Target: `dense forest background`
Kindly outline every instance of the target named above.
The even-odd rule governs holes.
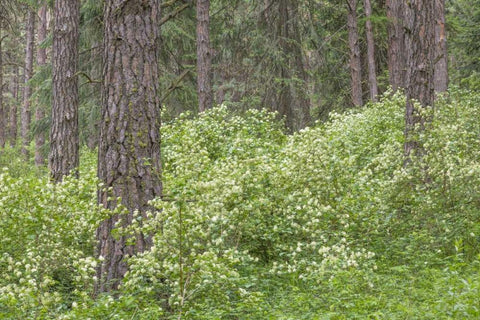
[[[480,317],[480,94],[480,47],[479,43],[480,1],[476,0],[372,0],[194,0],[54,0],[2,0],[0,7],[0,289],[0,319],[476,319]]]

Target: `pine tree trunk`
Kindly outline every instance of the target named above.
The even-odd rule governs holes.
[[[369,81],[370,100],[374,102],[377,101],[378,91],[376,72],[375,55],[374,42],[374,38],[372,24],[371,20],[372,10],[370,0],[364,0],[364,4],[366,19],[367,17],[366,24],[366,29],[367,49]]]
[[[406,30],[405,39],[405,44],[407,59],[406,88],[407,101],[406,105],[405,154],[408,162],[412,152],[415,149],[418,155],[422,155],[424,151],[421,143],[415,136],[417,130],[423,130],[427,120],[415,106],[414,101],[419,101],[421,108],[433,107],[434,98],[434,68],[433,64],[436,55],[435,50],[435,5],[434,1],[428,0],[412,0],[405,7],[405,26]]]
[[[351,79],[352,101],[355,106],[359,106],[363,105],[362,81],[361,66],[361,62],[359,40],[357,20],[357,0],[347,0],[348,18],[349,43],[350,53],[350,63]]]
[[[443,92],[447,91],[448,87],[448,64],[447,43],[447,39],[445,27],[445,0],[435,0],[435,9],[436,19],[435,30],[436,52],[434,74],[435,92]]]
[[[398,90],[400,88],[405,88],[406,65],[405,46],[405,33],[403,28],[404,22],[404,16],[403,0],[386,0],[386,5],[388,24],[388,58],[389,80],[391,86],[394,91]]]
[[[39,10],[39,19],[37,40],[39,45],[45,40],[47,32],[47,8],[45,3]],[[35,138],[35,164],[38,166],[42,166],[45,160],[43,156],[42,150],[45,143],[45,132],[37,132]],[[46,49],[38,47],[37,52],[37,65],[42,68],[46,63]],[[37,103],[35,118],[36,122],[40,122],[44,117],[44,107]]]
[[[19,75],[18,66],[13,66],[13,77],[11,85],[11,89],[13,100],[10,108],[10,112],[9,117],[10,115],[9,123],[10,121],[10,146],[15,147],[17,139],[17,121],[18,123],[17,114],[18,110],[17,109],[19,89]]]
[[[161,195],[162,189],[160,177],[161,172],[160,147],[160,107],[158,101],[158,80],[157,51],[159,42],[158,33],[159,2],[155,0],[106,0],[104,15],[104,54],[102,110],[99,149],[98,174],[105,188],[112,188],[111,193],[104,191],[99,192],[99,203],[110,210],[117,206],[116,198],[121,197],[121,204],[129,211],[125,216],[116,215],[102,223],[97,231],[98,246],[97,253],[104,259],[98,270],[97,292],[116,290],[127,269],[125,258],[147,249],[151,244],[149,237],[138,234],[135,245],[127,245],[127,238],[123,236],[115,238],[110,234],[117,222],[121,225],[129,225],[133,218],[133,212],[137,210],[143,216],[149,208],[148,201]]]
[[[35,30],[35,18],[36,14],[33,10],[29,10],[28,15],[26,29],[26,37],[27,41],[26,45],[25,68],[24,72],[25,78],[24,90],[23,99],[23,105],[21,115],[21,125],[22,147],[22,154],[28,159],[29,156],[28,147],[30,143],[30,131],[31,113],[30,106],[31,88],[28,82],[32,78],[33,66],[34,40],[35,36],[34,32]]]
[[[209,16],[210,0],[197,0],[196,11],[197,9],[197,79],[197,87],[199,103],[199,112],[203,112],[212,107],[213,96],[212,87],[211,54],[210,45],[209,22]]]
[[[53,65],[53,90],[52,123],[50,134],[50,142],[49,165],[52,179],[57,182],[62,180],[63,176],[70,174],[75,174],[79,163],[78,102],[78,78],[77,74],[78,58],[79,18],[79,2],[76,0],[55,0],[54,14],[55,18],[54,24],[52,57]]]
[[[3,98],[3,88],[4,90],[3,83],[3,54],[2,47],[3,41],[1,23],[0,24],[0,148],[4,147],[6,142],[7,128],[6,113],[6,109],[4,105]]]

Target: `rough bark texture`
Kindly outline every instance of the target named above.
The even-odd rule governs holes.
[[[99,203],[109,209],[114,209],[117,205],[116,197],[121,197],[121,202],[128,210],[128,214],[120,216],[116,215],[102,223],[97,231],[98,245],[98,255],[104,259],[98,270],[97,293],[116,289],[127,270],[126,258],[144,250],[151,246],[148,236],[137,235],[135,245],[127,245],[125,236],[116,239],[110,235],[116,224],[127,225],[131,223],[135,209],[143,214],[149,209],[148,201],[161,195],[162,187],[160,177],[161,172],[160,151],[160,110],[158,100],[158,78],[157,61],[159,6],[158,0],[107,0],[104,13],[104,56],[102,110],[102,116],[99,149],[98,174],[106,188],[112,188],[112,193],[99,192]]]
[[[371,19],[372,10],[370,0],[364,0],[364,4],[365,14],[367,19],[366,22],[366,28],[367,50],[368,64],[369,84],[370,100],[375,102],[376,100],[377,102],[378,90],[376,72],[375,56],[374,41],[373,29]]]
[[[37,35],[37,40],[39,44],[45,40],[47,32],[47,8],[45,3],[39,10],[39,21]],[[45,160],[43,156],[42,150],[45,143],[45,134],[42,132],[37,132],[35,138],[35,164],[39,166],[43,165]],[[45,66],[46,62],[46,49],[38,47],[37,52],[37,63],[39,67]],[[44,107],[37,103],[35,115],[35,119],[37,122],[41,121],[44,117]]]
[[[435,29],[436,55],[435,59],[434,76],[434,84],[436,92],[443,92],[447,91],[448,87],[448,65],[447,42],[447,38],[445,26],[445,0],[435,0],[435,12],[436,16]]]
[[[74,175],[79,163],[78,107],[78,78],[77,74],[78,58],[79,16],[79,2],[76,0],[55,0],[54,14],[55,18],[54,23],[52,59],[53,63],[53,90],[52,123],[50,134],[50,143],[49,166],[52,179],[57,182],[62,180],[63,176],[73,173]]]
[[[3,39],[1,29],[1,22],[0,25],[0,148],[3,148],[5,145],[7,133],[7,124],[6,109],[3,103],[3,58],[2,45]]]
[[[18,66],[13,66],[13,77],[11,85],[11,90],[14,102],[11,105],[9,117],[10,127],[10,144],[13,148],[16,144],[17,138],[17,121],[18,123],[17,114],[18,110],[17,109],[18,98],[19,88],[19,75]]]
[[[30,10],[28,14],[26,29],[26,37],[27,41],[26,46],[25,66],[24,75],[25,82],[24,86],[23,103],[21,115],[21,126],[22,148],[22,152],[25,157],[28,158],[28,146],[30,142],[30,136],[29,138],[30,130],[31,115],[30,106],[31,88],[28,82],[31,79],[33,70],[33,62],[34,44],[35,18],[36,14],[34,11]]]
[[[407,56],[406,90],[407,100],[406,106],[405,153],[408,162],[413,149],[420,155],[423,153],[422,145],[415,136],[416,130],[423,130],[425,123],[428,119],[423,116],[415,106],[414,101],[418,101],[421,108],[432,107],[434,100],[434,60],[436,55],[435,50],[435,5],[434,1],[428,0],[411,0],[405,7],[405,44]]]
[[[388,59],[389,81],[394,91],[400,88],[405,88],[406,59],[405,52],[405,31],[403,27],[404,21],[404,0],[386,0],[386,7],[388,23]]]
[[[212,107],[213,96],[212,87],[212,67],[211,69],[212,61],[210,45],[209,26],[209,16],[210,0],[197,0],[196,10],[197,14],[197,27],[196,31],[197,37],[197,88],[199,104],[199,111],[202,112]]]
[[[361,66],[361,62],[359,40],[357,20],[357,0],[347,0],[348,18],[348,27],[349,35],[350,61],[351,83],[352,97],[352,101],[355,106],[359,106],[363,105],[362,81]]]

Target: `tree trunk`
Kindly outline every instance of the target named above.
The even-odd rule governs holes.
[[[78,78],[77,74],[78,58],[79,18],[79,2],[76,0],[55,0],[54,14],[55,18],[54,24],[52,57],[53,65],[52,71],[53,77],[53,89],[52,122],[50,134],[50,143],[49,166],[52,179],[56,182],[62,181],[63,176],[70,174],[75,174],[79,163],[78,105]]]
[[[29,154],[28,149],[30,141],[30,129],[31,115],[30,106],[31,88],[28,83],[32,77],[33,67],[34,40],[35,20],[36,13],[30,9],[28,13],[27,23],[26,28],[26,37],[27,41],[26,45],[25,68],[24,72],[25,78],[24,90],[23,105],[21,115],[21,125],[22,147],[22,154],[28,159]]]
[[[419,101],[421,108],[433,107],[434,98],[434,67],[433,65],[435,57],[435,5],[434,1],[428,0],[412,0],[405,7],[405,26],[406,30],[405,37],[405,44],[407,59],[406,88],[407,101],[406,106],[405,153],[407,161],[410,161],[410,157],[413,150],[420,156],[424,151],[421,143],[415,136],[416,130],[423,130],[425,124],[428,119],[416,108],[414,101]]]
[[[150,209],[148,201],[161,195],[162,189],[160,177],[161,172],[160,147],[160,108],[158,100],[158,69],[157,62],[159,7],[159,0],[106,0],[104,14],[104,54],[102,110],[102,116],[100,133],[98,171],[99,178],[103,181],[105,189],[99,192],[99,203],[108,209],[114,209],[117,205],[117,198],[121,196],[121,203],[128,211],[127,215],[115,215],[101,224],[97,231],[98,246],[97,253],[104,259],[98,270],[97,292],[103,292],[117,289],[120,282],[127,270],[126,258],[147,249],[151,243],[149,237],[138,234],[134,245],[127,245],[127,236],[113,237],[111,233],[117,223],[124,226],[131,223],[134,210],[143,215]],[[104,191],[111,187],[111,192]]]
[[[210,0],[197,0],[196,11],[197,9],[197,79],[197,88],[199,103],[199,112],[203,112],[212,107],[213,96],[212,87],[211,54],[209,28],[209,16]]]
[[[359,106],[363,105],[362,81],[361,66],[361,62],[359,40],[357,20],[357,0],[347,0],[348,18],[349,43],[350,53],[350,63],[351,79],[352,101],[355,106]]]
[[[436,16],[435,31],[436,53],[434,71],[434,83],[436,92],[443,92],[447,91],[448,85],[448,67],[447,40],[445,26],[445,0],[435,0],[435,12]]]
[[[7,131],[6,110],[7,110],[4,105],[3,98],[3,56],[2,45],[3,41],[2,32],[2,27],[0,22],[0,148],[3,148],[5,146]]]
[[[37,40],[39,45],[45,40],[47,32],[47,9],[46,4],[43,4],[39,11],[39,20]],[[43,155],[42,150],[45,143],[45,132],[37,132],[35,138],[35,164],[38,166],[42,166],[45,162]],[[43,67],[46,63],[46,49],[38,47],[37,50],[37,63],[39,67]],[[35,118],[36,122],[41,121],[44,117],[44,107],[37,103]]]
[[[370,97],[371,101],[375,102],[377,101],[378,91],[376,72],[375,56],[374,41],[373,31],[371,19],[372,10],[370,0],[364,0],[364,4],[366,19],[366,29],[367,49],[369,81],[369,85]]]
[[[288,60],[287,54],[289,53],[289,44],[288,40],[290,35],[289,30],[289,25],[290,17],[288,7],[288,0],[279,0],[279,17],[277,27],[277,35],[280,48],[284,51],[283,54],[285,61],[280,63],[279,70],[280,68],[280,85],[278,90],[279,94],[278,93],[277,109],[279,113],[285,120],[285,125],[289,131],[294,131],[295,122],[293,108],[293,100],[292,93],[290,89],[290,78]]]
[[[9,123],[10,121],[10,146],[15,147],[17,139],[17,121],[18,123],[17,116],[17,105],[19,100],[18,96],[19,90],[19,75],[18,66],[13,66],[13,77],[11,85],[11,90],[13,98],[13,101],[11,105],[10,112],[9,116],[10,116]]]
[[[389,80],[391,86],[394,91],[398,90],[400,88],[405,88],[406,59],[405,52],[405,32],[403,28],[404,22],[404,5],[402,0],[386,0],[386,7],[388,23],[388,58]]]
[[[293,86],[293,95],[297,105],[296,112],[297,123],[296,124],[295,130],[300,130],[311,124],[312,121],[310,111],[310,104],[311,104],[308,92],[307,86],[308,77],[305,68],[302,49],[301,45],[302,41],[299,28],[299,20],[300,18],[298,13],[299,9],[299,5],[297,0],[290,2],[294,14],[290,22],[292,31],[291,38],[292,45],[291,52],[293,53],[294,57],[293,69],[295,78],[301,80],[298,84],[295,80],[292,84]]]

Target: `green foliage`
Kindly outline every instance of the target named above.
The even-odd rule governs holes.
[[[51,185],[41,174],[14,162],[14,150],[2,151],[2,164],[11,166],[0,174],[0,253],[0,317],[8,319],[40,318],[45,319],[266,319],[475,319],[479,317],[479,272],[480,196],[478,135],[480,131],[480,95],[453,89],[448,96],[437,101],[429,124],[417,134],[426,151],[406,166],[403,157],[405,100],[401,94],[388,94],[378,103],[343,114],[332,114],[330,121],[288,136],[274,114],[253,109],[237,116],[224,105],[192,118],[188,113],[162,127],[162,143],[164,196],[151,202],[154,210],[145,218],[136,213],[131,226],[114,230],[118,234],[134,234],[141,231],[152,236],[153,246],[150,251],[128,259],[130,268],[119,292],[92,298],[96,260],[93,256],[95,228],[109,214],[96,207],[95,156],[90,152],[83,152],[81,179],[69,179],[57,186]],[[13,168],[22,168],[23,175],[13,175]]]
[[[56,313],[69,309],[72,302],[88,298],[87,292],[91,292],[96,262],[93,256],[94,237],[95,227],[102,217],[96,203],[96,175],[91,161],[86,161],[89,167],[82,171],[82,178],[78,180],[71,178],[66,179],[62,184],[56,185],[49,182],[47,177],[39,178],[34,174],[25,171],[21,177],[13,177],[9,169],[5,167],[0,174],[0,228],[2,235],[0,242],[0,318],[8,319],[54,318]]]

